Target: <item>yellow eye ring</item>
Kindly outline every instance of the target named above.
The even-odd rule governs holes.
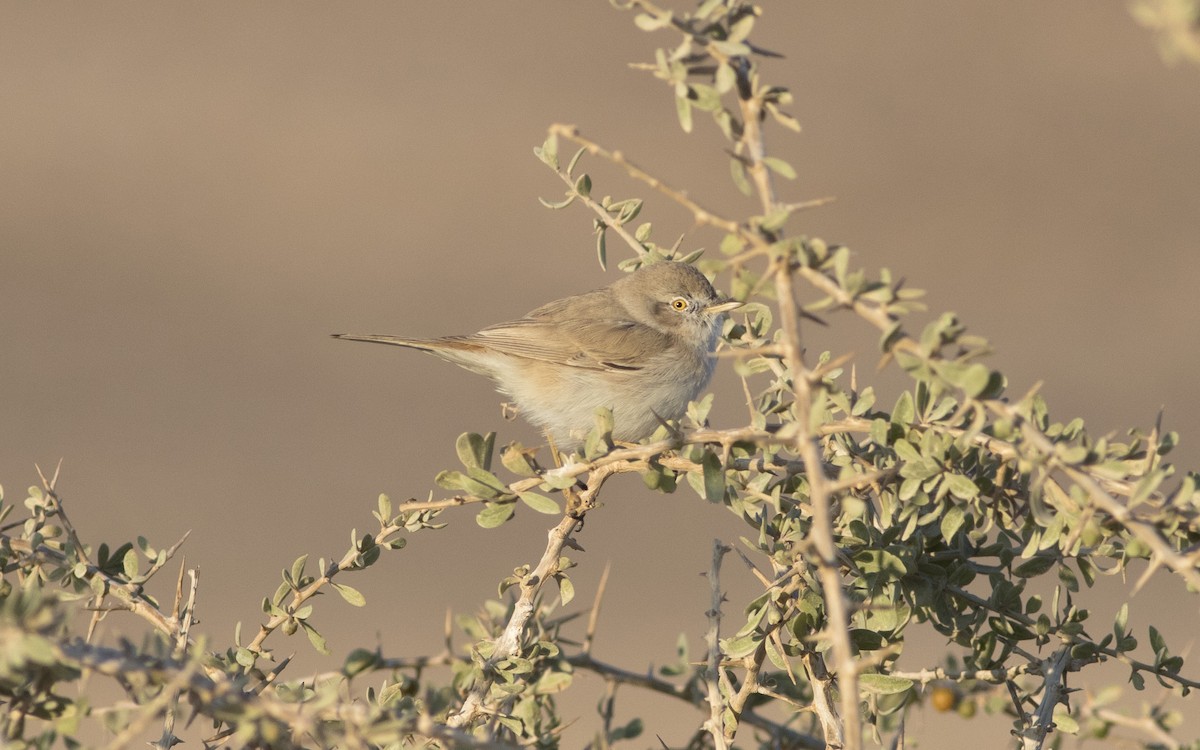
[[[670,303],[673,308],[678,311],[682,311],[686,310],[690,306],[687,300],[681,297],[676,297]]]

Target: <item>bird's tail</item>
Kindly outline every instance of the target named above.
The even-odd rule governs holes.
[[[426,351],[434,351],[435,347],[427,340],[405,338],[388,335],[330,334],[333,338],[345,340],[379,343],[399,346]]]
[[[433,339],[414,339],[385,335],[331,334],[336,339],[386,344],[414,349],[427,352],[472,371],[491,377],[497,377],[493,364],[485,349],[467,337],[452,336]]]

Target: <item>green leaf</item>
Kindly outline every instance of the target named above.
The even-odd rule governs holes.
[[[772,105],[768,105],[768,110],[777,123],[795,132],[801,132],[801,126],[798,120],[789,114]]]
[[[736,75],[732,67],[726,63],[721,63],[718,66],[714,76],[714,85],[718,92],[722,94],[728,93],[732,89],[736,82]]]
[[[58,660],[55,649],[48,639],[36,634],[26,634],[21,637],[20,644],[17,648],[20,653],[19,658],[25,661],[45,666],[54,665]]]
[[[1152,649],[1156,656],[1167,654],[1167,646],[1164,638],[1155,626],[1149,626],[1149,636]]]
[[[1122,605],[1117,614],[1114,621],[1114,634],[1118,640],[1124,637],[1128,631],[1128,626],[1129,606],[1127,602]]]
[[[878,549],[862,548],[853,557],[863,572],[867,574],[879,573],[896,578],[900,578],[908,573],[908,567],[902,558],[888,549]]]
[[[586,197],[590,196],[592,186],[592,182],[590,176],[584,172],[576,181],[574,185],[575,192],[582,197]]]
[[[912,444],[906,440],[901,439],[896,441],[892,446],[898,457],[907,462],[916,462],[922,460],[922,456]]]
[[[889,423],[881,418],[877,418],[872,421],[869,435],[871,439],[876,445],[883,446],[887,446],[890,442],[889,437],[891,432]]]
[[[677,114],[682,130],[687,133],[691,133],[693,128],[692,109],[690,100],[683,96],[676,96],[675,100],[676,106]]]
[[[704,496],[707,501],[715,503],[723,501],[725,494],[725,477],[720,458],[710,450],[706,450],[701,462],[704,482]]]
[[[677,476],[672,472],[661,467],[652,464],[641,476],[645,485],[649,489],[667,493],[672,493],[676,489],[677,481]]]
[[[559,693],[565,691],[570,685],[573,680],[573,674],[566,672],[548,671],[543,673],[534,686],[534,693],[538,695],[543,695]]]
[[[342,671],[347,677],[351,677],[371,669],[378,663],[379,659],[378,655],[374,652],[361,648],[356,648],[349,653],[346,658],[343,665]]]
[[[660,29],[670,24],[673,17],[673,13],[668,12],[658,15],[652,15],[648,13],[639,13],[634,18],[635,25],[640,29],[648,32]]]
[[[520,443],[514,442],[505,447],[501,453],[501,462],[509,471],[519,476],[530,477],[536,476],[537,472],[526,451]]]
[[[575,199],[580,197],[572,193],[564,199],[555,203],[547,200],[539,195],[538,198],[538,203],[540,203],[547,208],[551,208],[556,211],[565,208],[575,202]]]
[[[1064,707],[1060,706],[1055,706],[1053,717],[1053,723],[1056,730],[1073,735],[1079,734],[1080,726],[1075,718],[1070,715]]]
[[[758,225],[764,230],[770,232],[774,232],[780,230],[785,226],[794,208],[790,207],[785,206],[775,209],[763,216]]]
[[[297,586],[301,585],[301,581],[308,556],[309,555],[305,554],[295,560],[290,570],[290,581]]]
[[[752,13],[746,15],[731,25],[726,38],[730,42],[742,42],[749,36],[757,17]]]
[[[725,235],[720,244],[719,249],[722,254],[729,256],[734,255],[741,252],[745,246],[745,241],[737,234],[731,233]]]
[[[489,503],[477,514],[476,519],[477,524],[483,528],[494,528],[500,526],[511,518],[515,512],[515,505],[512,503]]]
[[[886,644],[881,634],[875,631],[862,628],[852,628],[850,631],[850,638],[853,646],[860,651],[874,651],[882,649]]]
[[[471,467],[466,474],[456,471],[442,471],[435,478],[435,483],[446,489],[461,491],[473,496],[487,499],[501,496],[509,493],[507,486],[491,473],[478,468]]]
[[[557,136],[551,133],[541,146],[533,149],[536,156],[544,163],[553,169],[557,170],[559,166],[557,155]]]
[[[234,660],[240,665],[247,668],[252,668],[256,660],[256,654],[245,648],[238,648],[235,653]]]
[[[714,398],[714,394],[710,393],[700,399],[695,400],[688,404],[686,413],[688,418],[692,422],[695,427],[700,428],[707,425],[707,419],[713,403]]]
[[[753,631],[752,633],[723,640],[721,643],[721,649],[723,654],[730,659],[737,659],[748,655],[754,652],[757,648],[762,639],[762,634]]]
[[[597,256],[599,264],[602,270],[607,270],[606,237],[606,229],[602,226],[597,232]]]
[[[1056,559],[1046,556],[1044,557],[1034,557],[1022,563],[1015,568],[1013,572],[1014,575],[1021,578],[1032,578],[1043,574],[1056,564]]]
[[[772,171],[789,180],[794,180],[797,175],[795,170],[788,162],[776,157],[763,157],[763,164]]]
[[[540,513],[549,514],[558,514],[560,509],[556,501],[550,498],[535,492],[529,491],[523,491],[518,493],[518,498],[532,509]]]
[[[575,593],[573,584],[569,578],[565,575],[559,575],[557,579],[559,586],[560,596],[562,605],[565,606],[573,600]]]
[[[858,394],[853,406],[851,413],[852,416],[861,416],[871,409],[875,402],[875,394],[873,387],[869,386]]]
[[[718,109],[721,105],[721,94],[714,88],[704,84],[696,83],[692,83],[690,87],[689,96],[692,106],[702,111],[712,111]]]
[[[455,447],[459,460],[465,467],[482,469],[486,471],[490,470],[491,461],[495,438],[495,433],[491,432],[486,436],[468,432],[458,436]]]
[[[572,157],[567,166],[565,172],[569,177],[574,170],[579,160],[586,151],[586,147],[580,147]]]
[[[633,739],[641,735],[644,730],[644,726],[643,721],[639,718],[635,718],[622,727],[617,727],[610,731],[608,739],[610,743],[625,739]]]
[[[771,639],[767,637],[764,641],[766,655],[771,663],[781,672],[786,672],[788,669],[788,664],[786,656],[780,652]]]
[[[976,363],[967,368],[960,377],[958,384],[970,398],[977,398],[988,390],[992,377],[992,372],[984,365]]]
[[[330,651],[327,646],[325,639],[311,624],[303,620],[299,620],[299,624],[303,627],[311,645],[322,655],[330,655]]]
[[[979,494],[979,488],[972,480],[964,475],[955,473],[946,473],[943,477],[942,481],[945,485],[950,493],[959,499],[968,500],[972,499]]]
[[[901,323],[897,321],[884,331],[880,338],[879,346],[881,351],[886,352],[891,352],[896,344],[903,339],[904,332]]]
[[[950,507],[941,519],[940,528],[943,539],[949,542],[953,539],[958,530],[962,527],[965,521],[965,512],[962,507],[955,505]]]
[[[622,225],[626,224],[636,218],[640,213],[644,202],[640,199],[632,198],[612,204],[608,207],[610,212],[617,212],[616,220]]]
[[[840,246],[835,249],[832,258],[832,263],[835,277],[841,287],[846,289],[847,281],[848,268],[850,257],[850,252],[848,247],[844,246]]]
[[[864,691],[880,695],[888,695],[906,692],[913,687],[913,681],[906,678],[874,673],[867,673],[859,676],[859,684]]]
[[[131,580],[137,577],[139,572],[139,561],[137,553],[134,549],[130,548],[123,557],[123,570],[126,578]]]
[[[735,185],[744,195],[749,196],[753,195],[753,189],[748,180],[743,162],[738,157],[733,157],[730,162],[731,176]]]
[[[905,427],[912,424],[915,418],[915,408],[912,395],[910,391],[904,391],[899,398],[893,410],[892,414],[891,423]]]
[[[347,585],[338,583],[330,583],[333,587],[342,597],[348,603],[357,607],[362,607],[366,605],[365,597],[357,590]]]

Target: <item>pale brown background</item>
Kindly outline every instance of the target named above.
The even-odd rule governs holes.
[[[665,86],[627,66],[673,38],[643,34],[604,2],[4,5],[0,9],[0,473],[10,503],[62,456],[61,490],[85,539],[117,543],[141,533],[163,546],[191,528],[186,559],[201,568],[201,628],[219,645],[258,620],[258,603],[298,554],[340,555],[353,527],[368,528],[377,493],[424,498],[438,469],[454,466],[453,438],[466,429],[534,440],[526,426],[501,422],[496,396],[481,379],[419,354],[329,340],[335,331],[429,335],[467,331],[616,278],[597,269],[584,211],[548,212],[534,198],[559,196],[558,181],[529,153],[552,121],[570,121],[708,203],[753,209],[730,188],[720,142],[701,119],[694,137],[681,136]],[[890,267],[991,340],[1016,392],[1042,378],[1055,415],[1082,416],[1098,431],[1152,423],[1159,406],[1185,439],[1178,463],[1200,465],[1200,414],[1195,406],[1200,149],[1200,71],[1165,66],[1122,2],[949,2],[769,3],[758,41],[788,54],[765,74],[794,90],[802,137],[773,130],[770,145],[801,173],[785,190],[789,200],[836,195],[836,205],[804,215],[794,229],[851,245],[858,264]],[[606,562],[613,571],[596,654],[635,669],[668,660],[680,629],[698,646],[707,594],[701,577],[714,535],[731,542],[744,532],[731,515],[683,491],[672,497],[644,495],[636,478],[622,478],[587,522],[576,580],[582,607]],[[485,532],[465,512],[349,581],[368,595],[365,612],[326,598],[315,615],[337,657],[329,662],[303,657],[296,675],[336,663],[353,646],[380,643],[388,655],[437,651],[444,610],[472,611],[512,568],[539,555],[549,519],[524,511],[512,525]],[[1150,616],[1167,614],[1175,646],[1190,639],[1197,606],[1167,579],[1135,599],[1134,625],[1143,641]],[[670,743],[682,743],[698,714],[625,690],[620,717],[641,716]],[[683,231],[687,248],[716,244],[661,201],[646,207],[664,243]],[[828,340],[857,352],[861,379],[873,378],[875,336],[841,319]],[[934,748],[970,726],[956,717],[923,715],[908,726]],[[586,716],[568,733],[567,747],[587,741],[597,680],[584,678],[566,711]],[[740,396],[728,371],[717,379],[719,425],[741,420]],[[753,585],[732,559],[725,575],[734,618]],[[598,169],[597,193],[645,194]],[[1104,634],[1115,610],[1101,600],[1093,633]],[[138,632],[132,620],[112,617],[109,634]],[[278,637],[278,650],[310,653],[306,642]],[[1001,721],[988,730],[1002,747],[1007,726]]]

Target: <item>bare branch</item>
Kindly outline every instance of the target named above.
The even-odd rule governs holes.
[[[521,637],[535,607],[535,599],[546,580],[558,572],[559,561],[563,549],[578,524],[577,517],[567,515],[549,532],[547,547],[538,564],[521,582],[519,599],[515,604],[507,626],[495,641],[493,651],[483,665],[482,673],[472,688],[462,706],[448,718],[447,725],[453,728],[468,726],[486,706],[487,698],[494,680],[493,670],[499,662],[519,653]]]
[[[1070,663],[1070,644],[1064,644],[1048,659],[1043,664],[1043,675],[1044,687],[1041,701],[1031,723],[1016,734],[1022,739],[1022,747],[1026,750],[1041,750],[1048,735],[1053,727],[1053,714],[1065,687],[1064,681],[1067,668]]]
[[[649,673],[637,673],[597,660],[589,654],[568,657],[568,662],[577,668],[588,670],[615,681],[679,699],[698,707],[706,707],[703,696],[683,686],[655,677]],[[820,739],[799,733],[783,725],[762,717],[749,710],[741,716],[741,723],[763,730],[780,739],[784,747],[796,747],[811,750],[824,750],[827,744]]]
[[[591,652],[595,636],[600,609],[611,569],[611,561],[604,567],[589,615],[585,637],[582,647],[583,653],[587,654]]]
[[[721,605],[724,599],[720,587],[719,576],[722,558],[731,548],[718,539],[714,539],[711,565],[707,577],[709,582],[711,596],[710,607],[707,613],[708,627],[705,638],[708,649],[708,666],[705,681],[707,688],[707,698],[710,708],[710,715],[703,728],[712,736],[716,750],[724,750],[728,747],[723,718],[725,703],[721,695],[720,681],[721,665],[720,633]]]

